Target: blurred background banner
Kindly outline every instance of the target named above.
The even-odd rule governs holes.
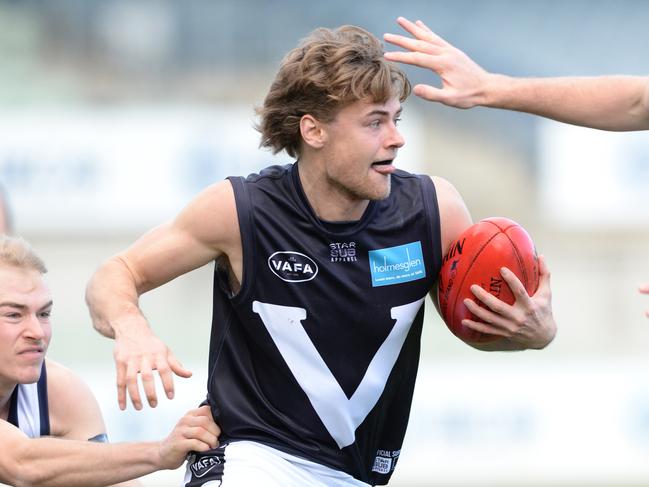
[[[258,141],[249,107],[225,106],[218,109],[149,107],[141,108],[63,110],[11,110],[3,113],[0,119],[0,180],[11,190],[16,219],[22,231],[52,234],[69,233],[92,235],[120,232],[131,232],[153,226],[172,217],[195,195],[210,183],[232,175],[247,174],[258,170],[267,164],[268,156],[257,149]]]
[[[649,228],[649,135],[645,132],[614,133],[561,124],[545,120],[539,124],[538,146],[539,150],[538,169],[541,207],[549,223],[570,228],[610,231],[616,229],[632,231],[637,228]]]
[[[210,264],[142,297],[142,307],[157,334],[195,374],[190,381],[177,381],[178,395],[154,409],[117,411],[111,341],[93,332],[84,301],[84,285],[99,264],[153,226],[170,219],[203,188],[230,175],[246,175],[270,164],[291,162],[288,157],[259,150],[254,108],[262,103],[282,57],[315,27],[357,24],[377,35],[399,31],[395,19],[399,15],[422,20],[490,71],[522,76],[649,74],[649,2],[638,0],[483,0],[377,0],[310,2],[295,0],[0,0],[0,184],[6,190],[17,233],[30,241],[49,266],[47,278],[55,299],[51,357],[80,372],[100,399],[113,440],[161,438],[183,412],[204,398],[210,323],[213,269]],[[555,341],[544,351],[507,354],[477,352],[451,335],[428,301],[422,348],[422,365],[406,441],[391,486],[627,487],[649,485],[649,393],[648,372],[649,322],[643,315],[649,300],[637,292],[637,285],[649,281],[649,133],[617,134],[581,129],[523,114],[487,109],[456,110],[410,98],[404,104],[402,128],[406,143],[395,163],[401,168],[448,178],[462,194],[475,220],[491,216],[511,217],[527,229],[552,271],[553,305],[559,328]],[[148,475],[144,485],[179,486],[182,470]],[[404,67],[412,83],[440,83],[427,71]]]

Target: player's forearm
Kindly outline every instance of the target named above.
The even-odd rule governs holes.
[[[621,131],[649,129],[649,77],[613,76],[590,77],[534,78],[523,79],[491,74],[482,94],[481,105],[530,113],[572,124],[607,130]]]
[[[141,314],[138,304],[139,295],[134,278],[125,263],[117,257],[113,257],[102,265],[91,278],[86,289],[86,300],[95,329],[103,335],[112,338],[121,331],[120,326],[126,326],[130,322],[137,321]]]
[[[158,443],[102,444],[90,444],[84,442],[51,438],[40,438],[25,441],[25,446],[15,451],[14,471],[9,473],[9,479],[1,479],[19,487],[23,486],[56,487],[69,487],[82,486],[86,487],[111,485],[139,477],[163,468],[160,460]]]

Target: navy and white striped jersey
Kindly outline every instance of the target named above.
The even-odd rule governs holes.
[[[30,384],[18,384],[11,395],[8,422],[17,427],[29,437],[33,438],[50,435],[49,411],[48,407],[47,390],[47,376],[45,362],[43,362],[40,378],[36,383]]]

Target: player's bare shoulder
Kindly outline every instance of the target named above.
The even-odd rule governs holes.
[[[447,180],[437,176],[431,176],[436,189],[440,218],[442,251],[445,255],[450,244],[467,228],[472,224],[472,218],[464,201],[457,189]]]
[[[233,250],[240,246],[240,233],[234,191],[229,180],[224,180],[211,185],[198,194],[179,214],[174,223],[181,228],[186,230],[197,240],[215,249],[219,253],[231,254]]]
[[[47,375],[48,400],[51,434],[57,437],[85,440],[99,433],[105,432],[102,415],[97,402],[90,388],[78,375],[68,368],[50,359],[46,359]]]

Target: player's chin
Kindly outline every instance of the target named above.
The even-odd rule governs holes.
[[[20,371],[17,382],[23,384],[31,384],[35,383],[40,379],[41,371],[41,366],[40,365],[36,366],[28,367]]]
[[[391,190],[391,179],[390,175],[380,175],[379,179],[374,181],[371,187],[372,188],[368,188],[367,195],[367,199],[372,200],[382,200],[388,198],[390,194]]]

